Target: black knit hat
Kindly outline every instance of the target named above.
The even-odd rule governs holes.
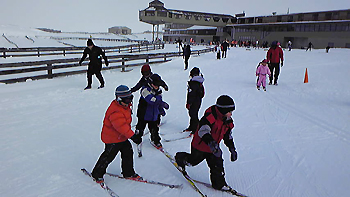
[[[92,40],[90,39],[88,39],[87,42],[87,46],[91,46],[94,45]]]
[[[190,75],[191,77],[195,76],[199,76],[200,72],[199,68],[195,67],[191,69],[193,70],[190,71]]]
[[[224,95],[220,96],[217,100],[216,105],[218,109],[221,112],[219,113],[225,114],[231,111],[234,111],[235,109],[235,104],[233,100],[230,96],[226,95]]]
[[[150,79],[149,79],[151,84],[153,84],[157,86],[161,86],[163,84],[163,80],[161,78],[158,74],[155,74],[151,75]]]

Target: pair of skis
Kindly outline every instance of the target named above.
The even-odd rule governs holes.
[[[120,175],[110,173],[106,173],[106,175],[113,177],[134,181],[135,181],[148,184],[158,185],[171,188],[182,188],[182,183],[181,185],[171,184],[164,183],[155,181],[142,178],[126,178]],[[103,189],[112,197],[119,197],[112,189],[108,187],[108,185],[104,182],[100,182],[102,183],[98,183],[101,187]],[[92,178],[93,180],[93,178],[90,172],[89,172],[84,168],[80,170],[86,175]]]
[[[181,169],[181,167],[179,167],[174,158],[162,147],[157,147],[152,143],[151,143],[154,147],[163,153],[176,168],[184,177],[190,184],[193,188],[196,191],[203,197],[207,197],[196,185],[195,183],[198,183],[203,185],[209,188],[214,189],[211,185],[211,184],[199,181],[191,178],[185,170]],[[216,190],[219,191],[226,192],[231,194],[235,196],[244,197],[248,197],[245,195],[240,193],[233,189],[234,188],[229,187],[228,189],[222,190]]]

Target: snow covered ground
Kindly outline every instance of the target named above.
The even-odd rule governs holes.
[[[206,92],[200,112],[201,117],[206,108],[213,104],[220,95],[227,94],[234,98],[236,106],[233,116],[235,123],[233,134],[238,154],[238,161],[230,162],[228,149],[222,144],[227,183],[247,196],[272,197],[288,196],[308,197],[331,196],[344,197],[349,195],[350,175],[349,171],[350,159],[350,91],[349,87],[350,63],[349,49],[331,49],[327,55],[324,50],[314,50],[307,52],[300,50],[285,51],[285,65],[281,70],[279,86],[267,86],[267,92],[257,90],[255,86],[255,71],[257,64],[266,56],[266,51],[259,49],[250,51],[243,48],[231,48],[226,59],[216,60],[213,52],[195,57],[191,57],[189,61],[190,69],[195,66],[199,67],[204,75]],[[97,90],[98,84],[97,78],[93,77],[93,90],[83,91],[86,84],[86,74],[6,85],[0,83],[0,123],[2,142],[0,146],[0,186],[1,196],[55,197],[70,196],[108,196],[103,190],[80,171],[81,167],[92,170],[105,145],[100,140],[100,132],[105,111],[114,97],[114,89],[122,83],[131,87],[136,84],[141,76],[139,67],[123,74],[118,70],[111,70],[102,72],[107,86],[103,89]],[[163,154],[151,146],[147,134],[144,138],[143,151],[144,155],[141,159],[135,155],[134,163],[136,172],[147,179],[183,185],[183,189],[171,189],[164,187],[113,178],[105,176],[106,183],[120,196],[141,196],[145,197],[162,196],[174,197],[181,196],[199,196]],[[166,122],[160,129],[163,139],[177,138],[184,135],[180,131],[188,126],[189,118],[185,107],[186,91],[189,70],[184,71],[183,58],[175,58],[170,62],[152,66],[152,71],[161,75],[169,86],[169,91],[163,93],[163,97],[171,106],[162,120]],[[179,151],[190,151],[191,138],[172,142],[163,142],[163,147],[173,155]],[[187,168],[190,176],[200,181],[209,182],[209,170],[205,162],[197,166]],[[117,174],[121,172],[120,153],[108,168],[108,172]],[[197,185],[207,196],[229,196],[231,195]],[[139,93],[135,93],[133,125],[137,123],[136,112]],[[303,84],[306,67],[308,71],[309,83]],[[167,45],[168,49],[172,48],[176,51],[175,45]]]

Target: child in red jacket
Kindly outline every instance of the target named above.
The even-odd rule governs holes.
[[[237,160],[237,154],[231,133],[234,126],[233,120],[231,117],[232,113],[235,109],[235,104],[232,98],[226,95],[222,95],[217,100],[215,105],[213,105],[206,110],[204,116],[200,119],[199,128],[194,134],[191,145],[191,153],[181,152],[176,152],[175,159],[178,165],[185,174],[185,166],[195,166],[205,160],[210,169],[210,177],[213,188],[219,190],[230,190],[230,187],[226,183],[222,156],[222,152],[219,145],[223,139],[225,144],[228,147],[231,154],[231,160],[232,162]]]

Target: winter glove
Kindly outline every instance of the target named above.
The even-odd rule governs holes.
[[[169,104],[165,102],[163,102],[162,105],[163,108],[167,110],[169,109]]]
[[[222,152],[219,146],[215,141],[212,141],[208,143],[208,145],[210,149],[214,155],[216,157],[220,157],[222,156]]]
[[[107,62],[109,61],[105,62],[106,67],[107,67],[109,66],[109,62]]]
[[[136,144],[140,144],[142,142],[142,138],[136,134],[134,134],[130,139]]]
[[[166,113],[163,107],[160,107],[159,110],[159,112],[161,116],[165,116],[166,114]]]
[[[283,67],[283,60],[281,63],[281,67]]]
[[[231,161],[233,162],[237,160],[238,156],[236,151],[233,147],[231,150],[230,148],[231,156]]]
[[[190,109],[191,104],[186,104],[186,107],[189,111]]]
[[[164,90],[166,91],[170,90],[169,89],[167,85],[163,85]]]

